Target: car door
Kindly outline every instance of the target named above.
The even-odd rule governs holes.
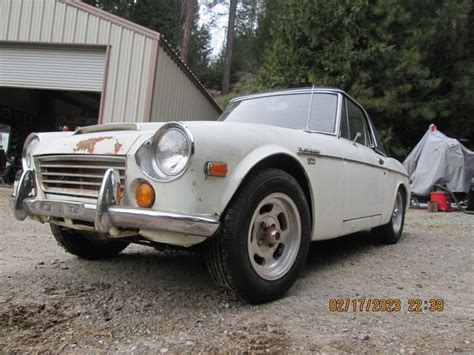
[[[340,137],[344,162],[344,180],[345,190],[343,228],[343,234],[351,233],[378,225],[382,214],[386,191],[387,181],[387,171],[385,167],[385,157],[374,150],[374,137],[364,110],[356,103],[345,96],[341,112]]]
[[[319,91],[312,95],[307,129],[302,134],[298,144],[301,149],[298,153],[302,163],[306,168],[311,181],[314,201],[313,216],[315,222],[313,239],[327,239],[339,236],[342,227],[344,196],[344,169],[343,160],[338,158],[338,152],[337,123],[342,96],[334,92],[325,92]]]

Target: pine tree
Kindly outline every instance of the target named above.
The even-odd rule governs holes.
[[[273,18],[270,30],[272,43],[260,74],[260,86],[272,88],[311,85],[334,86],[344,89],[357,98],[368,110],[377,127],[381,128],[384,138],[392,146],[391,154],[401,157],[414,145],[430,123],[441,117],[451,117],[472,88],[472,56],[468,51],[467,17],[471,10],[469,2],[461,0],[437,1],[409,1],[381,0],[370,3],[364,0],[340,1],[323,0],[316,2],[305,0],[286,0],[284,12],[278,12]],[[463,59],[470,64],[460,68],[456,65]]]

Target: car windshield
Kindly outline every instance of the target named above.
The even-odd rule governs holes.
[[[307,128],[316,131],[332,133],[335,131],[337,99],[337,95],[333,94],[319,93],[315,93],[311,101],[311,93],[287,94],[260,97],[231,102],[219,119],[220,121],[233,122],[255,123],[282,127],[294,129],[303,129]],[[310,117],[309,128],[308,126],[308,117],[310,102],[312,102]]]

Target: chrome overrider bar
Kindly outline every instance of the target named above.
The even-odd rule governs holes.
[[[15,193],[12,207],[15,217],[19,220],[23,220],[29,215],[62,218],[92,222],[99,233],[108,233],[113,227],[162,231],[166,231],[197,236],[210,237],[216,232],[220,225],[219,221],[205,216],[173,213],[144,209],[118,206],[116,198],[120,179],[118,171],[113,169],[108,169],[103,179],[98,199],[97,205],[79,202],[33,198],[32,193],[35,183],[35,171],[27,168],[22,175]]]

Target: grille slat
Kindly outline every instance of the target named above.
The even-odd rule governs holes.
[[[95,182],[85,181],[81,181],[80,183],[81,185],[92,186],[101,186],[101,182]],[[61,179],[60,184],[69,185],[76,185],[79,183],[76,181],[70,181],[62,180]],[[42,180],[43,184],[57,184],[59,183],[58,181],[60,180]]]
[[[41,174],[44,176],[60,176],[77,177],[96,178],[102,179],[103,177],[103,175],[99,174],[78,174],[74,173],[56,172],[45,172]],[[120,174],[121,177],[124,177],[124,173]]]
[[[124,185],[126,157],[122,156],[79,155],[49,155],[36,157],[36,163],[39,172],[41,185],[45,193],[79,197],[97,198],[99,193],[103,177],[107,169],[115,169],[119,171],[122,188]]]
[[[78,197],[97,198],[98,194],[99,193],[94,190],[81,190],[75,189],[55,188],[46,188],[45,187],[44,192],[48,194],[61,195]]]
[[[47,163],[49,164],[43,164],[42,167],[45,168],[69,168],[76,169],[78,165],[73,164],[55,165],[51,164]],[[120,168],[118,165],[109,165],[107,166],[100,166],[101,169],[106,169],[113,168],[111,169]],[[83,169],[96,169],[100,168],[97,166],[93,166],[81,165],[79,166]]]
[[[107,162],[115,162],[120,164],[124,161],[125,157],[123,156],[116,156],[84,155],[69,155],[66,154],[62,155],[44,155],[40,157],[43,162],[51,162],[59,164],[63,161],[70,160],[76,162],[81,161],[85,161],[94,164],[100,164],[101,161],[95,159],[91,159],[91,157],[103,157],[107,159]],[[58,161],[58,157],[61,157],[62,159]]]

